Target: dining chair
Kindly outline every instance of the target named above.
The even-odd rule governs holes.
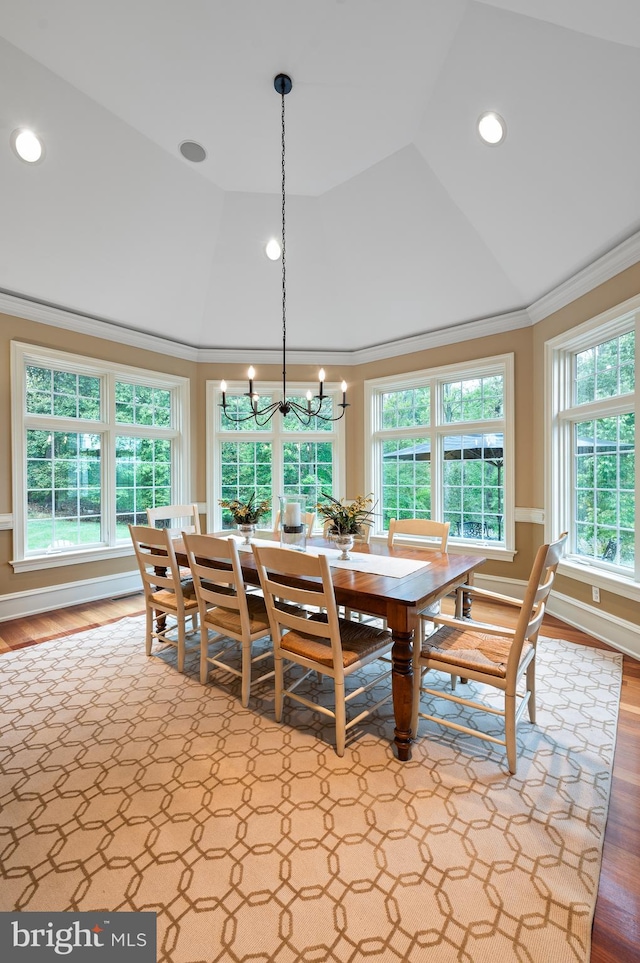
[[[151,508],[146,509],[148,524],[152,527],[167,530],[171,538],[179,538],[184,531],[197,533],[201,533],[200,519],[197,504],[180,504]],[[183,593],[195,599],[195,592],[190,572],[186,569],[181,569],[181,577],[183,588]]]
[[[176,558],[172,539],[167,529],[156,529],[151,527],[128,525],[144,589],[146,621],[145,642],[147,656],[151,655],[154,640],[177,648],[177,669],[182,672],[184,668],[186,645],[186,621],[190,618],[192,631],[198,628],[198,602],[184,586]],[[191,581],[188,588],[192,588]]]
[[[316,512],[304,512],[304,522],[306,526],[306,538],[312,538],[316,516]],[[274,535],[278,536],[280,532],[280,523],[281,513],[279,509],[276,514],[273,529]]]
[[[541,546],[538,550],[522,601],[471,585],[460,586],[457,592],[456,615],[452,617],[443,615],[434,617],[435,631],[414,648],[413,661],[414,682],[412,720],[412,734],[417,735],[419,718],[437,722],[452,729],[506,747],[509,771],[515,775],[517,766],[516,728],[526,708],[531,722],[535,724],[535,661],[539,633],[548,599],[567,538],[564,532],[556,541]],[[481,710],[503,719],[503,729],[499,735],[441,716],[421,711],[420,700],[422,693],[473,709],[472,715]],[[424,676],[431,669],[486,685],[501,692],[504,696],[500,708],[481,698],[482,692],[474,692],[475,698],[464,698],[440,689],[433,689],[424,685]],[[477,622],[461,618],[463,594],[474,596],[519,609],[515,627]]]
[[[382,698],[347,721],[347,707],[352,700],[389,679],[391,672],[388,664],[372,678],[347,691],[346,680],[356,672],[391,651],[393,641],[388,631],[339,618],[327,555],[316,556],[281,548],[254,544],[253,548],[271,626],[275,663],[275,718],[279,723],[282,719],[285,697],[334,720],[337,756],[344,756],[347,732],[393,696],[390,685]],[[298,687],[313,673],[331,678],[334,686],[334,709],[329,708],[299,692]],[[284,599],[291,605],[319,610],[305,618],[299,612],[294,614],[278,605],[277,599]],[[306,670],[286,685],[284,676],[294,665]]]
[[[443,523],[429,519],[398,519],[392,518],[389,523],[388,540],[388,546],[393,546],[397,539],[406,536],[419,541],[419,547],[423,549],[446,552],[450,527],[450,522]],[[442,603],[438,600],[419,612],[418,633],[418,643],[422,642],[426,626],[426,622],[430,621],[432,616],[440,613]]]
[[[200,612],[200,680],[203,685],[207,683],[212,666],[239,678],[241,682],[241,705],[248,706],[251,688],[273,676],[273,669],[253,678],[253,666],[271,658],[272,647],[253,655],[253,643],[270,636],[270,624],[264,597],[247,593],[235,539],[185,533],[183,539],[190,565]],[[240,670],[232,662],[232,653],[236,654],[239,646],[241,650]],[[222,642],[222,646],[211,652],[211,644]],[[297,613],[297,608],[288,606],[289,611]]]
[[[201,530],[198,508],[196,504],[185,504],[181,505],[171,505],[146,509],[148,523],[151,527],[164,529],[168,530],[172,538],[178,537],[184,532],[200,534]]]
[[[419,537],[421,548],[431,548],[442,552],[446,551],[450,527],[450,523],[437,522],[430,519],[398,519],[392,518],[389,523],[388,540],[388,545],[392,546],[398,537],[404,536]]]

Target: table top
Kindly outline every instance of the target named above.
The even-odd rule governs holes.
[[[430,563],[425,567],[400,578],[341,568],[331,568],[332,578],[337,602],[354,609],[371,610],[374,614],[381,600],[409,607],[422,607],[442,597],[450,587],[457,586],[468,574],[485,563],[484,557],[446,553],[405,544],[389,547],[385,542],[355,543],[354,552],[412,559]],[[258,577],[253,552],[240,552],[240,560],[246,581],[258,585]],[[179,538],[174,543],[179,564],[186,565],[187,560],[182,543]],[[306,540],[309,546],[334,547],[331,542],[319,536]],[[230,536],[232,532],[214,533],[219,537]]]

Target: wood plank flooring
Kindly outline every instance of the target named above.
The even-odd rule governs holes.
[[[625,655],[618,735],[614,764],[611,799],[605,836],[603,860],[593,930],[591,963],[640,963],[640,662]],[[0,653],[94,627],[128,616],[142,614],[144,610],[142,594],[136,594],[123,598],[89,603],[52,612],[0,623]],[[610,647],[549,616],[544,621],[543,635],[606,649]],[[488,621],[505,616],[506,610],[495,606],[478,606],[473,609],[477,618]]]

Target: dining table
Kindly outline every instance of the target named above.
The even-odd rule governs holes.
[[[330,553],[331,574],[337,604],[353,611],[385,619],[393,638],[392,659],[392,691],[395,726],[394,741],[399,761],[411,759],[411,724],[413,693],[412,649],[417,630],[419,612],[441,599],[460,586],[472,583],[474,571],[487,560],[481,556],[438,551],[411,544],[395,544],[391,547],[385,542],[356,543],[351,553],[351,563],[338,560],[338,552],[330,541],[318,535],[307,540],[307,550]],[[253,553],[246,545],[239,555],[245,581],[251,585],[259,585],[259,578]],[[181,539],[176,539],[173,544],[179,566],[188,567],[188,557]],[[231,531],[211,533],[219,537],[230,537]],[[391,559],[405,560],[414,564],[394,564]],[[374,556],[369,561],[364,556]]]

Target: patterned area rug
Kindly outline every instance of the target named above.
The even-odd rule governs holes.
[[[538,672],[538,725],[521,724],[518,775],[510,777],[502,750],[423,721],[410,763],[399,763],[392,754],[393,716],[390,702],[350,735],[343,760],[334,755],[332,727],[302,707],[288,708],[283,725],[274,723],[272,684],[266,681],[246,711],[240,707],[238,680],[220,674],[205,688],[198,683],[196,657],[191,655],[186,676],[175,671],[174,649],[145,658],[142,619],[127,620],[1,656],[3,722],[0,741],[0,910],[152,910],[158,913],[158,959],[164,963],[212,961],[378,963],[562,963],[588,960],[615,743],[622,656],[554,640],[542,640]]]

